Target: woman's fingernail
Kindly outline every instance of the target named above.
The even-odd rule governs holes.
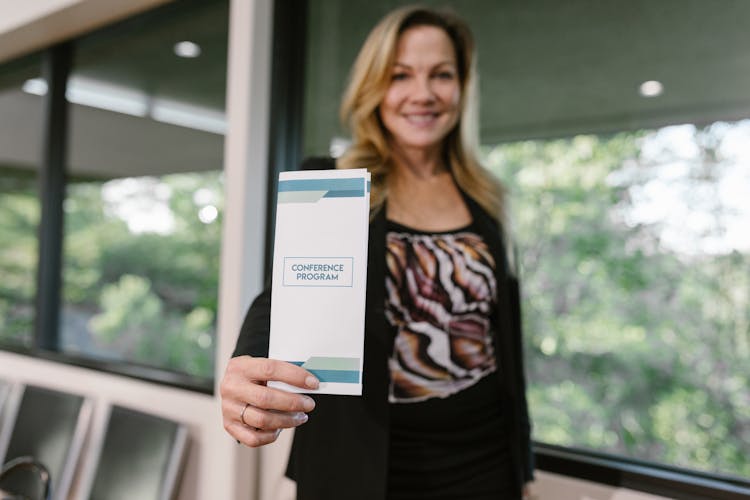
[[[304,423],[308,420],[308,416],[307,414],[302,412],[297,412],[294,417],[295,421],[299,424],[303,424]]]
[[[306,413],[314,409],[315,405],[315,403],[313,399],[305,396],[303,399],[302,405]]]
[[[319,381],[314,377],[312,376],[308,376],[305,381],[306,386],[309,388],[313,389],[317,389],[319,385]]]

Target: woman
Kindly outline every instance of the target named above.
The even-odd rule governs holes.
[[[322,395],[311,398],[264,387],[269,379],[305,388],[316,389],[318,381],[305,369],[267,357],[271,291],[263,292],[251,306],[221,386],[225,429],[248,447],[272,443],[283,428],[297,427],[286,475],[297,481],[299,499],[352,499],[449,498],[472,499],[520,498],[524,484],[532,479],[532,461],[522,359],[518,286],[506,256],[501,186],[480,167],[475,155],[471,123],[474,78],[472,37],[466,25],[451,14],[411,6],[390,13],[372,30],[357,58],[342,105],[342,116],[352,128],[353,145],[335,164],[336,168],[369,167],[372,177],[363,391],[362,398]],[[334,168],[333,160],[309,160],[302,168]]]

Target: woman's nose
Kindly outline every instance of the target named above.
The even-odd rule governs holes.
[[[432,87],[432,80],[428,77],[421,77],[414,78],[414,85],[412,91],[412,100],[420,102],[427,101],[433,101],[435,97],[434,89]]]

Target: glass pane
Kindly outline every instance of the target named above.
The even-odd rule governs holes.
[[[221,216],[223,201],[222,155],[225,126],[224,105],[228,8],[225,0],[177,5],[81,40],[76,46],[76,58],[69,82],[68,97],[72,104],[71,119],[70,179],[65,202],[64,279],[61,334],[61,350],[81,355],[139,363],[206,378],[213,377]]]
[[[529,394],[536,440],[731,475],[750,477],[750,401],[747,389],[750,372],[750,173],[750,33],[740,20],[750,17],[750,2],[732,0],[717,8],[711,2],[645,1],[496,2],[491,0],[425,2],[450,7],[470,23],[477,41],[483,161],[508,185],[522,272]],[[353,59],[371,27],[384,13],[406,1],[329,0],[311,3],[307,55],[304,142],[306,155],[325,155],[346,148],[346,132],[340,128],[336,111]]]
[[[37,236],[40,214],[37,176],[42,155],[43,105],[42,98],[32,92],[27,82],[39,78],[40,62],[37,56],[0,67],[0,343],[30,346],[33,338],[33,328],[38,246]]]
[[[750,442],[743,430],[750,426],[746,383],[750,378],[750,234],[747,230],[750,208],[750,120],[704,126],[684,125],[605,136],[583,135],[568,139],[517,142],[486,149],[486,162],[512,190],[518,248],[523,271],[526,340],[535,438],[543,442],[587,448],[702,470],[750,476]]]

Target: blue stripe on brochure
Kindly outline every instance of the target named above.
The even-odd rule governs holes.
[[[359,371],[341,370],[332,370],[308,369],[308,371],[318,378],[320,382],[350,383],[356,384],[359,383]]]
[[[353,197],[364,197],[364,192],[362,188],[358,190],[335,190],[329,191],[322,197],[327,198]]]
[[[363,191],[364,189],[362,177],[356,178],[317,179],[299,179],[283,180],[279,181],[279,185],[278,189],[280,192],[291,191]]]
[[[318,378],[320,382],[351,383],[357,384],[360,380],[360,372],[357,370],[332,370],[309,368],[307,370]],[[299,366],[303,366],[304,362],[300,361],[289,361],[289,363]]]

